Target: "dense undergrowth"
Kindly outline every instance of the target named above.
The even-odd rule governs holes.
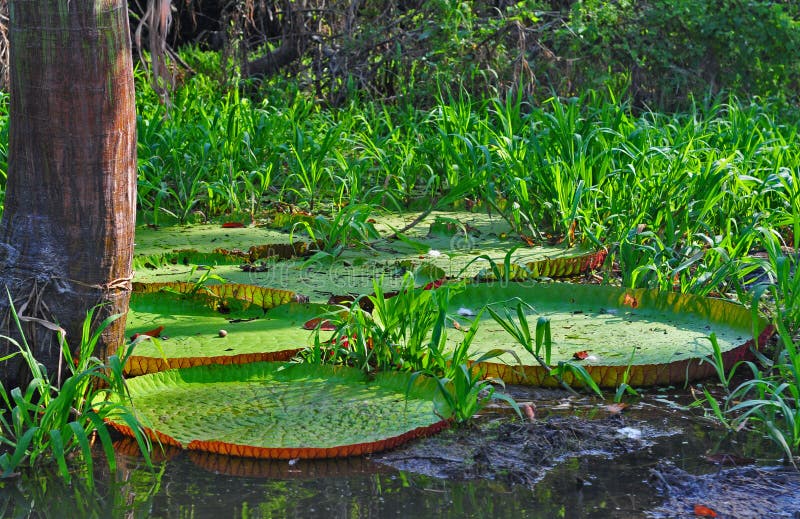
[[[612,91],[589,91],[575,98],[552,98],[535,107],[521,97],[475,98],[464,89],[456,96],[443,93],[432,109],[357,100],[336,109],[326,108],[298,89],[221,92],[214,81],[202,75],[194,77],[174,93],[169,111],[148,94],[139,97],[139,204],[142,220],[157,224],[168,218],[182,222],[213,220],[224,215],[245,214],[256,220],[264,209],[287,205],[331,216],[343,228],[357,229],[371,214],[422,207],[457,208],[496,212],[511,224],[521,243],[556,241],[606,247],[610,253],[601,273],[606,283],[734,298],[745,304],[762,305],[786,331],[777,350],[750,367],[757,376],[773,382],[733,389],[728,404],[732,408],[748,389],[768,390],[761,400],[774,398],[796,410],[798,381],[786,368],[800,321],[794,287],[797,278],[793,251],[800,236],[800,147],[796,146],[798,109],[778,100],[742,100],[731,97],[697,100],[689,111],[668,114],[637,110]],[[768,406],[748,408],[748,417],[785,424],[782,430],[796,451],[800,437],[793,418]],[[753,291],[755,284],[772,283],[767,291]],[[771,295],[754,302],[753,293]]]
[[[657,112],[632,101],[631,89],[642,92],[642,81],[623,72],[650,66],[649,80],[661,69],[640,57],[627,70],[621,57],[599,88],[582,90],[572,95],[533,99],[522,89],[475,93],[466,84],[435,82],[424,85],[433,102],[374,101],[357,94],[334,107],[304,90],[300,81],[243,83],[237,89],[202,71],[219,71],[219,55],[190,50],[183,56],[199,73],[182,81],[165,106],[147,85],[144,72],[137,72],[138,144],[138,203],[140,224],[190,223],[242,216],[257,220],[270,210],[292,207],[327,216],[339,228],[360,230],[367,218],[405,209],[456,208],[497,213],[513,227],[512,244],[560,242],[606,248],[610,252],[600,272],[604,283],[731,298],[769,313],[780,333],[775,349],[759,354],[759,360],[738,367],[749,371],[747,381],[733,388],[731,373],[719,372],[728,395],[720,401],[707,392],[705,402],[718,418],[734,430],[748,423],[758,423],[790,454],[800,450],[800,357],[797,339],[800,323],[796,248],[800,239],[800,150],[797,123],[800,113],[790,94],[770,98],[686,95],[681,111]],[[366,358],[341,358],[341,362],[394,364],[414,361],[417,370],[464,388],[451,394],[465,419],[493,395],[491,386],[466,369],[469,343],[446,356],[435,333],[442,328],[445,291],[435,295],[410,289],[409,296],[389,303],[376,288],[375,303],[384,305],[383,326],[355,311],[344,325],[358,328]],[[585,36],[601,40],[622,16],[604,12],[606,17],[583,17]],[[0,103],[0,188],[7,172],[8,99],[4,93]],[[405,358],[373,346],[386,335],[406,344]],[[643,13],[632,10],[621,26],[629,33]],[[423,307],[431,323],[408,320]],[[43,440],[61,451],[64,442],[52,434]],[[370,233],[352,232],[347,240],[372,240]],[[406,314],[389,307],[409,303]],[[307,227],[298,231],[325,233],[326,229]],[[775,65],[790,78],[794,71]],[[513,315],[506,316],[510,329],[514,329]],[[747,56],[732,56],[756,66]],[[699,2],[681,2],[698,9]],[[763,92],[776,93],[760,83]]]

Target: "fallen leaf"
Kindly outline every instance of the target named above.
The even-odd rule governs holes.
[[[717,517],[717,513],[712,509],[702,505],[696,504],[694,507],[694,515],[701,517]]]
[[[138,337],[143,336],[155,337],[156,338],[160,336],[162,331],[164,330],[164,326],[158,326],[157,328],[143,332],[135,334],[131,336],[131,341],[135,341]]]
[[[423,288],[424,290],[428,290],[435,289],[441,287],[444,282],[445,282],[445,278],[443,278],[427,283]]]
[[[522,410],[530,422],[534,422],[535,420],[535,409],[532,405],[528,404],[524,404],[520,406]]]
[[[573,354],[573,359],[578,360],[582,360],[586,359],[589,355],[587,351],[583,350],[584,351],[578,351]]]
[[[326,319],[318,318],[313,318],[303,323],[303,328],[307,330],[314,330],[318,328],[323,331],[334,331],[336,328],[336,326]]]
[[[605,406],[605,409],[610,413],[614,415],[619,414],[629,405],[625,403],[613,403]]]
[[[638,300],[629,294],[626,294],[623,300],[623,305],[629,306],[634,309],[638,307]]]
[[[244,228],[245,226],[243,223],[239,222],[226,222],[222,224],[222,228]]]

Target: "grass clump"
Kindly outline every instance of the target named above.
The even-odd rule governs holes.
[[[142,433],[138,420],[127,408],[103,398],[108,393],[127,394],[121,371],[129,351],[124,352],[122,358],[112,355],[105,364],[93,355],[101,332],[120,315],[109,316],[94,330],[90,329],[94,310],[87,313],[77,357],[73,359],[66,345],[63,329],[59,335],[64,360],[71,374],[62,383],[52,380],[45,367],[37,361],[23,334],[19,341],[5,336],[19,351],[0,360],[5,361],[16,355],[21,356],[30,373],[30,381],[25,387],[7,388],[0,382],[0,468],[3,477],[15,476],[21,470],[56,464],[58,474],[66,481],[71,481],[75,469],[72,461],[75,456],[79,457],[89,485],[93,485],[93,443],[98,439],[110,471],[117,470],[111,436],[103,419],[112,415],[124,421],[136,434],[136,439],[143,453],[149,452],[149,441]],[[12,315],[19,329],[21,318],[12,307]]]
[[[444,284],[435,289],[415,286],[414,275],[407,274],[400,289],[395,293],[386,293],[379,282],[374,283],[374,293],[331,315],[330,319],[319,324],[334,329],[332,337],[323,342],[317,333],[314,345],[300,355],[306,362],[321,363],[336,363],[354,366],[368,373],[390,370],[397,370],[415,373],[412,381],[420,376],[430,376],[436,380],[441,393],[457,422],[465,422],[493,399],[505,400],[519,413],[519,408],[510,396],[496,392],[496,386],[504,384],[500,381],[483,378],[480,363],[507,353],[502,350],[491,351],[476,357],[471,354],[470,347],[478,327],[478,318],[468,330],[457,329],[460,339],[455,347],[448,345],[447,339],[454,322],[447,309],[451,291],[460,290],[461,284]]]
[[[800,281],[796,255],[786,255],[780,246],[779,238],[772,232],[762,230],[763,243],[767,252],[767,257],[758,263],[763,267],[766,276],[753,290],[753,308],[756,313],[761,299],[767,299],[774,312],[772,320],[778,336],[778,343],[771,358],[761,352],[757,352],[757,361],[748,361],[737,364],[726,373],[719,347],[713,334],[710,339],[714,353],[709,361],[715,365],[724,393],[723,399],[715,398],[707,388],[694,405],[707,405],[713,417],[730,430],[737,431],[749,426],[762,431],[783,450],[788,460],[795,464],[794,457],[800,454],[800,349],[798,339],[800,307],[798,303],[796,290]],[[738,373],[741,368],[745,373]]]

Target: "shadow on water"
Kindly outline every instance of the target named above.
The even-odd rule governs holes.
[[[654,392],[619,413],[596,401],[561,398],[549,401],[536,400],[537,412],[535,424],[523,422],[503,409],[489,410],[474,427],[415,442],[407,447],[376,457],[315,461],[262,461],[172,450],[154,457],[154,470],[150,470],[129,442],[122,440],[117,444],[118,481],[112,483],[108,473],[95,474],[96,488],[91,490],[81,477],[68,484],[44,473],[0,482],[0,512],[3,517],[151,517],[160,518],[286,517],[365,518],[404,517],[626,518],[645,517],[694,517],[682,511],[651,513],[667,501],[656,480],[663,463],[691,474],[718,474],[723,468],[708,461],[707,454],[725,453],[755,459],[754,465],[778,465],[780,456],[763,437],[752,435],[727,436],[710,422],[671,406]],[[596,434],[604,442],[615,443],[603,449],[588,441],[560,449],[555,440],[588,428],[588,437],[594,435],[593,424],[603,424],[599,431],[621,431],[617,440]],[[522,430],[529,435],[515,446],[486,453],[480,442],[496,441],[497,435]],[[530,442],[553,443],[552,449],[534,452],[543,459],[531,464],[521,453],[529,452]],[[450,460],[448,479],[433,474],[442,466],[434,457],[447,458],[456,452],[464,458]],[[396,469],[403,461],[416,460],[415,471]],[[517,388],[517,400],[526,398],[525,390]],[[550,430],[560,430],[560,436],[545,433]]]

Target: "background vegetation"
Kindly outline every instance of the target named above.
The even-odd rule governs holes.
[[[495,0],[488,2],[448,0],[381,0],[366,2],[347,0],[298,0],[291,2],[270,0],[262,2],[188,2],[177,5],[176,22],[171,37],[174,45],[193,43],[205,48],[222,49],[225,62],[218,69],[221,79],[230,81],[233,72],[274,82],[275,78],[289,76],[319,99],[339,106],[358,96],[375,101],[404,101],[427,107],[436,102],[444,85],[452,95],[462,88],[479,97],[503,96],[521,89],[536,105],[553,96],[576,96],[588,89],[624,91],[635,107],[662,110],[686,109],[693,99],[728,92],[743,97],[786,97],[796,99],[800,69],[793,51],[800,43],[799,6],[789,1],[690,0],[637,2],[628,0]]]

